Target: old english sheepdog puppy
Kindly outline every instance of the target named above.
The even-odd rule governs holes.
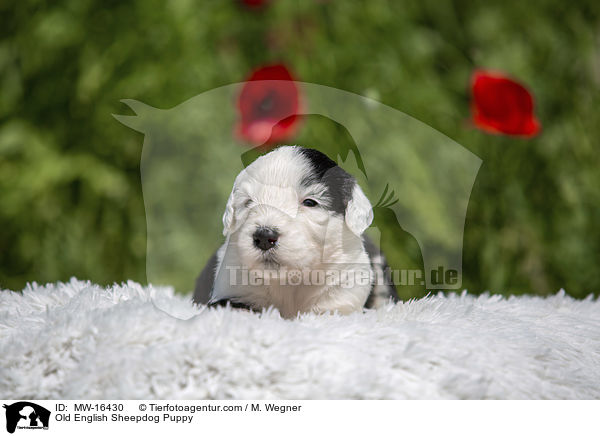
[[[197,280],[193,299],[195,303],[214,305],[226,304],[256,310],[272,306],[278,309],[283,317],[289,318],[305,312],[323,313],[336,311],[345,314],[367,307],[377,307],[389,300],[397,298],[385,260],[378,250],[362,233],[370,226],[373,218],[372,206],[355,179],[324,154],[316,150],[293,146],[282,146],[258,158],[237,176],[223,216],[225,242],[210,259]]]

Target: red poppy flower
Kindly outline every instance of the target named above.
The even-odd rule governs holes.
[[[487,132],[529,137],[535,136],[540,131],[540,124],[533,112],[533,98],[529,91],[522,85],[500,73],[495,73],[487,71],[476,71],[473,75],[471,80],[472,90],[472,101],[471,106],[474,125]]]
[[[240,93],[237,104],[239,115],[239,120],[237,128],[237,133],[242,139],[254,144],[267,144],[284,141],[294,135],[297,129],[300,118],[298,114],[300,105],[299,91],[288,69],[282,65],[272,65],[263,67],[253,72],[247,80]]]
[[[270,0],[241,0],[241,1],[246,7],[253,8],[259,8],[266,5]]]

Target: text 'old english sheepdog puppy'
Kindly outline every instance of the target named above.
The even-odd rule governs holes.
[[[283,317],[289,318],[305,312],[323,313],[336,311],[345,314],[367,307],[377,307],[391,299],[396,299],[395,289],[384,271],[388,266],[376,247],[362,235],[373,220],[372,206],[354,178],[321,152],[296,146],[282,146],[257,159],[237,176],[223,216],[225,242],[212,257],[197,280],[193,302],[212,305],[224,304],[256,310],[272,306],[278,309]]]

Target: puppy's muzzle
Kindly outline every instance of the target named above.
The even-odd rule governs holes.
[[[274,248],[276,244],[279,237],[279,233],[275,229],[268,227],[260,227],[253,233],[253,240],[254,246],[264,251]]]

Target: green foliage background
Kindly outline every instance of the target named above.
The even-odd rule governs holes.
[[[268,7],[250,11],[236,1],[145,1],[75,0],[56,2],[8,0],[0,4],[0,287],[20,290],[27,281],[47,282],[77,277],[105,284],[130,279],[145,282],[146,227],[139,169],[143,136],[116,122],[111,113],[130,113],[118,100],[130,97],[166,109],[209,89],[243,80],[253,68],[264,63],[285,62],[302,81],[326,85],[375,98],[436,128],[479,156],[483,161],[470,202],[465,231],[463,285],[473,293],[486,290],[506,294],[552,294],[562,287],[577,298],[600,291],[600,158],[598,152],[600,85],[600,3],[594,0],[570,1],[407,1],[273,0]],[[541,135],[530,140],[488,135],[469,127],[469,77],[477,67],[501,70],[525,82],[536,97],[536,112],[544,127]],[[390,256],[397,263],[418,265],[421,258],[413,243],[399,240]],[[317,120],[306,124],[305,131],[335,138],[339,127]],[[404,290],[404,298],[424,295],[424,288]]]

